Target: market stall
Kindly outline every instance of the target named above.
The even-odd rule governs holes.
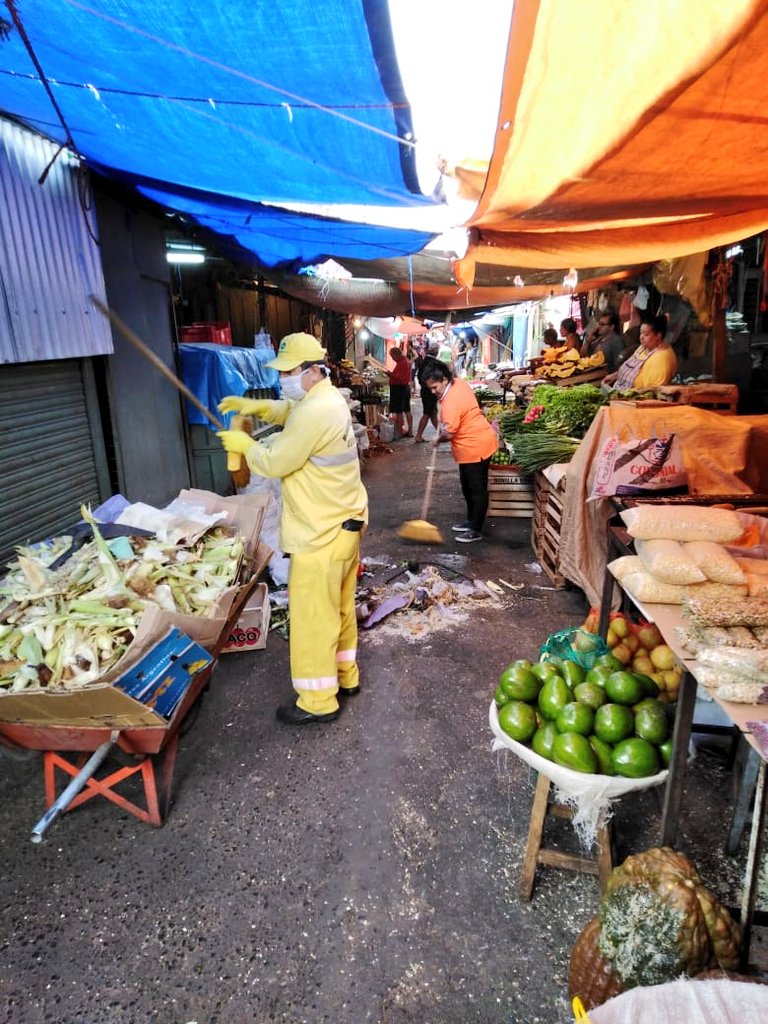
[[[663,845],[674,845],[684,792],[688,746],[693,724],[698,685],[722,710],[760,759],[741,914],[743,933],[741,955],[743,968],[748,966],[751,930],[756,904],[766,814],[765,769],[768,752],[768,600],[768,521],[758,516],[704,505],[681,504],[638,505],[622,512],[623,524],[610,527],[609,563],[605,573],[599,629],[607,632],[612,591],[617,586],[643,620],[655,624],[677,662],[685,668],[680,680],[670,771],[666,786],[660,841]]]
[[[673,433],[681,444],[690,493],[700,495],[762,494],[768,491],[768,416],[731,417],[685,405],[643,408],[641,404],[613,402],[599,410],[569,464],[566,473],[560,541],[559,572],[584,590],[591,605],[599,602],[606,557],[606,525],[613,512],[612,504],[605,498],[591,500],[597,458],[610,438],[618,436],[641,438]]]

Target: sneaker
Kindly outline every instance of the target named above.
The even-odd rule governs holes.
[[[458,542],[465,543],[469,543],[477,541],[482,541],[484,538],[482,533],[469,529],[464,532],[458,533],[455,539]]]
[[[468,531],[472,529],[472,524],[468,521],[463,522],[455,524],[451,527],[452,531],[458,533],[462,533]]]

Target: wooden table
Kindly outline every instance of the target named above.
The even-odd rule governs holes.
[[[684,669],[678,694],[673,735],[673,753],[666,785],[659,841],[661,845],[675,845],[687,769],[688,755],[697,690],[695,658],[681,646],[675,629],[684,622],[680,606],[653,604],[639,601],[623,589],[606,568],[601,601],[599,632],[605,638],[615,585],[647,621],[655,622],[666,644],[672,649]],[[744,935],[742,947],[742,968],[747,966],[751,930],[755,915],[758,884],[765,833],[768,792],[766,785],[766,754],[751,731],[750,722],[768,722],[768,705],[738,704],[722,700],[713,693],[712,697],[760,757],[752,817],[750,840],[741,910],[741,919]],[[623,527],[609,526],[609,561],[620,554],[631,554],[631,539]]]

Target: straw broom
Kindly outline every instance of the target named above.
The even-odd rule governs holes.
[[[433,442],[433,448],[427,471],[427,479],[420,519],[407,521],[397,530],[397,535],[404,539],[426,544],[433,543],[440,544],[444,542],[443,537],[438,528],[426,520],[430,501],[437,454],[437,444]]]

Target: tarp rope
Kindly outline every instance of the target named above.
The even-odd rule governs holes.
[[[361,121],[349,115],[318,103],[267,82],[175,43],[168,41],[147,31],[126,23],[103,12],[95,10],[87,5],[73,0],[67,0],[69,5],[115,25],[127,31],[141,36],[186,56],[283,96],[288,99],[308,106],[406,146],[415,148],[416,143]],[[13,0],[5,0],[9,5]]]

